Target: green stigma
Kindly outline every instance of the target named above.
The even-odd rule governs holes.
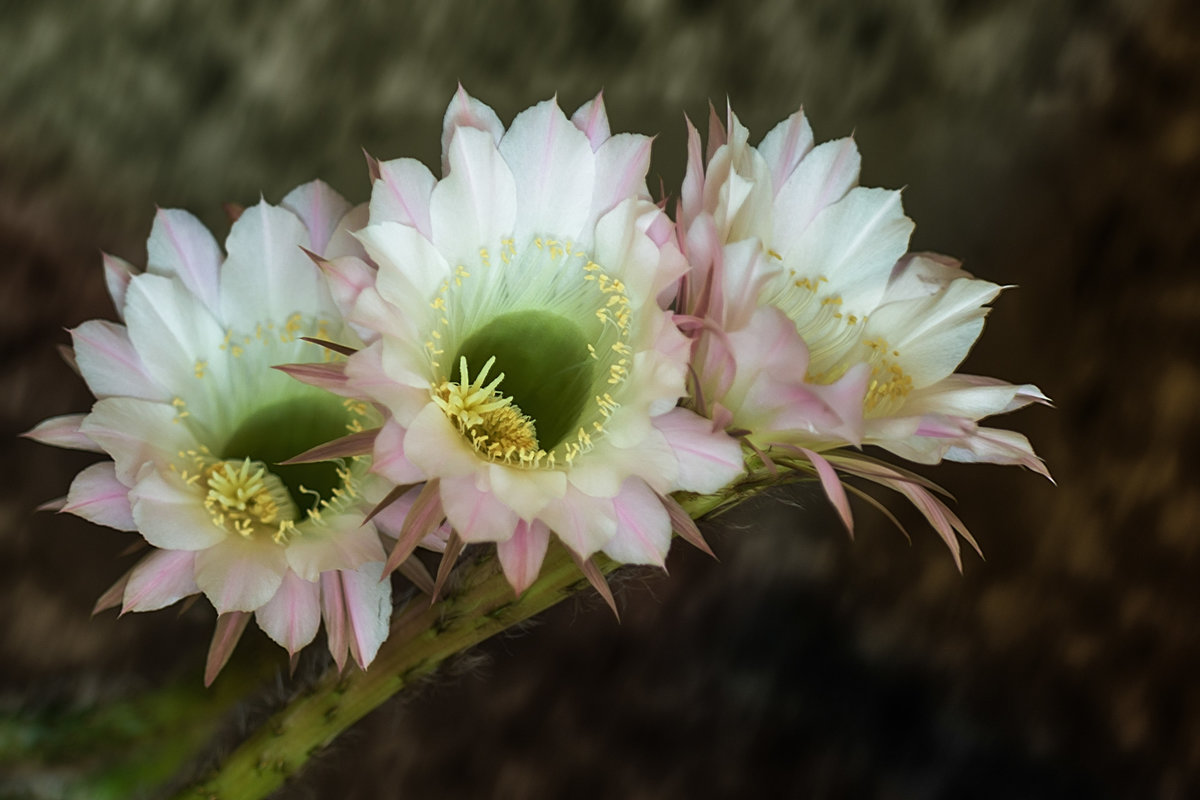
[[[498,391],[507,396],[535,426],[539,447],[549,451],[574,432],[591,390],[593,379],[593,363],[583,331],[575,322],[558,314],[542,310],[527,310],[507,313],[497,317],[473,333],[462,345],[452,363],[458,365],[462,357],[476,371],[494,356],[495,365],[490,374],[505,374]]]

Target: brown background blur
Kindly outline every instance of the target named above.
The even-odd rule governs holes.
[[[1040,385],[1059,405],[1002,419],[1030,436],[1060,484],[1011,468],[948,465],[931,473],[954,493],[988,560],[967,556],[962,577],[934,535],[908,513],[912,546],[869,507],[858,505],[859,537],[850,542],[813,491],[748,508],[710,529],[721,564],[677,547],[668,577],[639,572],[620,589],[621,625],[593,598],[567,603],[521,634],[482,646],[480,658],[376,713],[324,756],[289,798],[449,797],[1179,798],[1200,796],[1200,645],[1197,640],[1200,494],[1195,472],[1200,441],[1200,7],[1189,0],[973,2],[950,0],[736,4],[677,0],[613,3],[372,3],[12,2],[0,11],[0,354],[4,376],[0,404],[0,708],[123,697],[190,669],[198,677],[213,618],[209,609],[89,619],[92,602],[128,565],[128,535],[33,510],[94,458],[13,438],[46,416],[87,409],[89,394],[54,353],[67,327],[112,314],[102,283],[100,249],[141,264],[154,206],[186,207],[223,232],[222,202],[278,201],[290,187],[319,175],[356,202],[369,193],[360,147],[382,158],[412,155],[437,168],[441,115],[458,79],[504,118],[555,92],[568,112],[603,87],[614,129],[658,134],[651,179],[674,191],[683,173],[683,111],[699,122],[728,96],[756,140],[803,102],[820,140],[856,132],[866,185],[905,186],[905,210],[918,223],[912,246],[958,256],[980,277],[1021,287],[1003,294],[965,370]],[[55,782],[7,785],[7,791],[49,798]]]

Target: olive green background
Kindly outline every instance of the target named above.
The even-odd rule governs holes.
[[[967,556],[962,577],[933,533],[895,502],[914,536],[911,546],[869,507],[858,505],[858,538],[851,543],[812,490],[753,506],[709,529],[720,564],[678,547],[667,576],[642,570],[620,581],[621,624],[593,596],[555,610],[517,637],[491,642],[407,701],[392,703],[357,727],[283,797],[455,797],[1184,798],[1200,792],[1198,595],[1200,402],[1200,14],[1189,0],[815,2],[421,3],[6,2],[0,10],[0,352],[4,373],[0,404],[0,711],[10,715],[114,701],[180,676],[198,681],[213,617],[209,609],[89,619],[92,602],[128,565],[129,535],[32,510],[94,458],[13,438],[46,416],[86,409],[89,394],[55,354],[68,326],[110,314],[98,254],[102,249],[141,264],[154,206],[185,207],[224,230],[221,202],[278,201],[292,185],[320,176],[356,202],[369,196],[361,147],[379,157],[416,156],[437,169],[441,116],[458,80],[505,119],[555,92],[568,112],[603,87],[614,129],[657,134],[651,181],[673,193],[683,173],[684,111],[703,125],[708,103],[731,102],[757,138],[803,103],[820,140],[855,133],[866,185],[905,187],[905,209],[918,223],[912,246],[959,256],[976,275],[1008,285],[964,369],[1040,385],[1058,404],[1002,420],[1031,437],[1060,485],[1011,468],[947,465],[930,473],[951,489],[988,559]],[[0,796],[57,797],[75,769],[67,763],[28,763],[0,780]],[[292,681],[281,676],[230,719],[227,739],[321,667],[319,644]]]

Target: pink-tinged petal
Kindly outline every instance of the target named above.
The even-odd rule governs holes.
[[[974,421],[987,416],[1014,411],[1032,403],[1051,404],[1050,399],[1032,384],[1016,385],[993,378],[961,374],[952,374],[934,384],[914,391],[906,397],[902,412],[907,415],[935,413],[963,417]]]
[[[490,491],[477,488],[477,477],[473,474],[441,480],[441,501],[447,518],[463,542],[502,541],[512,536],[518,517],[510,508]]]
[[[63,512],[71,513],[93,522],[120,530],[132,531],[137,529],[130,507],[129,488],[117,479],[114,462],[104,461],[87,467],[77,475],[71,485]]]
[[[526,470],[494,463],[488,466],[487,473],[492,493],[506,504],[522,519],[531,520],[537,517],[546,505],[563,497],[568,490],[568,482],[565,474],[557,470]]]
[[[404,345],[394,348],[389,345],[393,341],[389,338],[382,341],[376,341],[357,353],[346,362],[346,374],[350,387],[362,397],[369,398],[383,405],[399,420],[406,425],[429,403],[429,378],[422,379],[408,369],[404,376],[392,372],[392,363],[385,369],[383,360],[386,348],[390,363],[397,350],[404,349]],[[411,357],[404,360],[415,364],[415,347],[408,347]]]
[[[325,279],[304,250],[310,245],[309,233],[299,218],[289,210],[260,202],[246,210],[232,226],[226,242],[228,257],[221,269],[220,308],[225,323],[238,328],[253,330],[256,324],[286,319],[293,313],[319,313],[333,305]]]
[[[582,557],[572,551],[570,554],[584,576],[606,603],[619,623],[620,617],[611,588],[608,584],[603,574],[592,559]]]
[[[349,315],[362,291],[366,288],[373,285],[376,277],[376,271],[359,258],[347,256],[332,260],[321,259],[317,262],[325,276],[333,300],[344,317]]]
[[[44,444],[65,448],[96,452],[104,452],[102,448],[79,429],[86,415],[82,414],[72,414],[49,418],[39,423],[33,428],[19,435]]]
[[[410,557],[398,566],[397,571],[411,582],[421,591],[431,597],[435,596],[436,587],[434,580],[422,562],[415,558]]]
[[[610,210],[623,200],[630,197],[650,199],[646,187],[646,176],[650,163],[652,139],[643,135],[622,133],[608,139],[595,153],[595,183],[592,202],[593,213],[598,217]]]
[[[230,534],[216,526],[203,506],[202,492],[185,484],[173,473],[162,473],[148,465],[144,472],[129,493],[133,517],[139,531],[150,544],[167,550],[202,550],[223,542]]]
[[[668,513],[673,531],[690,544],[715,559],[717,557],[701,533],[696,523],[688,513],[670,495],[660,496],[660,501]]]
[[[441,144],[443,176],[451,171],[451,163],[449,156],[452,138],[457,130],[465,127],[474,128],[487,133],[494,143],[498,145],[504,133],[504,127],[493,109],[480,101],[470,96],[460,84],[444,115]]]
[[[572,552],[585,559],[605,546],[615,534],[617,526],[613,500],[609,498],[594,498],[584,494],[569,485],[562,499],[551,502],[540,511],[539,517]]]
[[[727,331],[738,330],[748,325],[758,307],[758,300],[769,281],[778,274],[779,269],[768,261],[760,243],[756,240],[744,240],[727,246],[718,252],[718,258],[714,264],[714,275],[712,303],[716,317]]]
[[[220,614],[230,611],[254,611],[269,601],[278,590],[288,566],[284,548],[267,537],[247,539],[237,535],[229,535],[223,541],[196,554],[195,581]]]
[[[787,179],[814,147],[814,135],[811,127],[801,108],[778,124],[765,136],[757,149],[767,163],[771,176],[772,185],[777,192],[783,186]]]
[[[435,403],[429,402],[412,421],[404,435],[402,452],[408,461],[425,475],[451,477],[474,474],[484,462]],[[386,424],[376,445],[377,456],[386,456],[385,446],[392,443]],[[519,470],[522,476],[544,474],[534,471]]]
[[[365,670],[374,659],[383,641],[387,638],[392,607],[391,598],[391,583],[383,578],[382,564],[376,562],[365,564],[356,570],[341,572],[345,604],[349,650],[360,667]]]
[[[640,477],[658,491],[669,492],[676,483],[680,471],[677,456],[661,432],[652,426],[638,443],[630,447],[616,447],[608,436],[598,440],[585,457],[576,460],[567,474],[570,483],[585,494],[595,497],[614,497],[620,492],[622,482],[630,475]]]
[[[195,445],[193,436],[186,426],[177,422],[177,410],[167,404],[122,397],[102,399],[95,404],[92,412],[81,423],[80,432],[101,446],[115,461],[118,478],[128,485],[133,485],[141,468],[148,462],[164,465],[174,460],[180,450],[192,449]]]
[[[571,122],[586,136],[593,150],[598,150],[604,142],[610,138],[611,132],[603,97],[602,90],[593,99],[582,105],[575,111],[571,118]]]
[[[351,204],[322,180],[315,180],[295,188],[282,199],[280,205],[292,212],[300,219],[309,232],[309,249],[318,254],[324,254],[329,243],[340,222],[351,209]]]
[[[944,455],[948,460],[972,463],[991,463],[1022,466],[1044,476],[1053,483],[1053,479],[1043,461],[1034,452],[1031,444],[1025,436],[1017,432],[992,428],[980,427],[963,441],[956,442]]]
[[[466,543],[456,533],[452,531],[449,536],[439,564],[432,593],[430,597],[431,605],[441,599],[442,591]]]
[[[306,581],[316,581],[321,573],[333,570],[355,569],[369,561],[383,561],[386,556],[374,524],[364,523],[360,514],[345,514],[334,516],[325,514],[323,526],[306,529],[304,533],[291,539],[286,548],[287,561],[292,571]]]
[[[684,179],[681,187],[680,206],[677,221],[681,229],[689,230],[693,222],[704,210],[703,195],[705,176],[704,163],[701,156],[701,145],[699,133],[690,120],[685,115],[685,121],[687,132],[687,163]]]
[[[438,251],[453,263],[475,263],[481,247],[498,248],[502,239],[511,236],[516,221],[517,195],[515,177],[489,134],[475,128],[457,128],[449,148],[450,173],[434,187],[430,202],[432,235]]]
[[[151,611],[166,607],[185,597],[200,592],[194,580],[195,552],[189,551],[155,550],[139,562],[131,572],[123,594],[123,605],[121,613]]]
[[[162,401],[169,398],[168,393],[151,378],[133,346],[127,330],[124,326],[101,320],[93,320],[84,323],[71,331],[77,364],[89,387],[97,397],[126,396]]]
[[[106,287],[112,299],[118,319],[123,319],[126,292],[131,279],[139,272],[130,263],[118,257],[102,252],[102,257]]]
[[[440,496],[440,480],[435,478],[426,483],[419,492],[405,520],[399,536],[384,566],[382,574],[390,574],[401,563],[409,558],[417,546],[427,535],[440,526],[445,517]]]
[[[274,596],[256,612],[256,620],[260,628],[273,640],[285,648],[291,656],[310,643],[315,637],[319,626],[321,614],[319,597],[321,588],[317,582],[304,580],[288,570]]]
[[[570,123],[554,100],[546,100],[518,114],[499,144],[500,154],[511,169],[520,203],[514,235],[518,243],[527,237],[552,232],[556,235],[579,240],[590,217],[592,195],[596,177],[597,159],[586,136]],[[563,185],[572,185],[572,192],[563,192]]]
[[[806,456],[815,469],[821,484],[828,498],[838,513],[849,534],[853,537],[854,531],[852,514],[844,487],[838,477],[833,467],[824,457],[813,451],[803,448],[799,450]]]
[[[413,484],[425,481],[428,476],[427,472],[413,464],[406,456],[406,441],[407,431],[393,418],[389,418],[379,431],[375,439],[371,472],[381,475],[397,485]]]
[[[304,452],[279,463],[287,465],[325,461],[371,454],[374,449],[374,443],[380,429],[372,429],[353,433],[314,447]]]
[[[366,252],[356,237],[357,233],[369,223],[369,208],[367,203],[361,203],[349,210],[338,223],[325,249],[324,256],[332,262],[343,258],[363,260],[367,258]]]
[[[206,687],[211,685],[227,662],[241,637],[250,618],[250,613],[235,611],[219,615],[206,661],[204,683]]]
[[[536,579],[545,556],[549,540],[549,530],[541,521],[526,522],[522,520],[518,522],[512,538],[497,544],[497,555],[506,578],[519,597]]]
[[[745,468],[740,444],[722,430],[714,430],[712,422],[686,409],[676,408],[665,414],[653,418],[652,423],[664,436],[676,455],[679,465],[678,477],[672,489],[696,492],[706,494],[715,492],[743,474]]]
[[[416,159],[403,158],[379,163],[380,177],[374,182],[370,203],[370,221],[374,223],[389,221],[397,222],[414,228],[426,238],[432,238],[430,211],[430,199],[436,181],[429,169]]]
[[[126,586],[134,570],[130,569],[101,595],[97,600],[92,611],[93,616],[111,608],[117,607],[121,605]]]
[[[638,478],[630,478],[625,481],[620,492],[613,502],[617,525],[615,534],[603,548],[605,554],[621,563],[648,564],[663,567],[670,545],[672,533],[671,521],[657,494]]]
[[[908,253],[900,259],[893,268],[883,302],[891,302],[930,296],[943,290],[954,280],[961,278],[969,278],[973,276],[961,268],[961,261],[935,253]]]
[[[320,577],[320,596],[322,616],[325,624],[328,648],[340,673],[344,667],[349,650],[349,635],[342,576],[339,571],[323,573]]]
[[[218,276],[222,259],[218,243],[202,222],[190,213],[176,209],[158,209],[147,244],[148,263],[146,272],[169,277],[176,277],[214,313],[218,307]]]
[[[977,543],[958,517],[937,498],[921,487],[911,483],[900,481],[892,481],[887,484],[910,500],[940,536],[950,550],[957,567],[962,572],[962,563],[959,543],[956,536],[956,532],[971,544],[978,554],[982,555]]]
[[[346,362],[333,362],[329,363],[310,363],[275,365],[274,368],[302,382],[344,397],[355,396],[354,390],[348,386],[348,379],[346,375]]]
[[[785,253],[821,211],[845,197],[847,192],[857,184],[862,159],[852,138],[845,138],[820,144],[807,155],[783,182],[775,183],[776,201],[777,238],[771,244]]]
[[[727,135],[726,128],[717,113],[714,106],[710,103],[709,108],[707,147],[706,152],[706,162],[711,162],[717,150],[727,144]],[[732,112],[727,107],[727,114],[731,116]]]

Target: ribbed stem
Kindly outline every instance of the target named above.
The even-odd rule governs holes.
[[[347,728],[398,692],[437,669],[449,657],[535,615],[589,585],[566,550],[553,542],[536,582],[518,598],[514,594],[493,557],[460,566],[448,595],[431,608],[425,598],[418,595],[397,613],[388,638],[367,672],[352,670],[340,676],[332,669],[313,687],[273,716],[200,783],[177,794],[178,800],[253,800],[267,796]],[[695,519],[730,505],[737,499],[730,494],[686,498],[680,502]],[[620,565],[598,555],[596,561],[606,575]]]

